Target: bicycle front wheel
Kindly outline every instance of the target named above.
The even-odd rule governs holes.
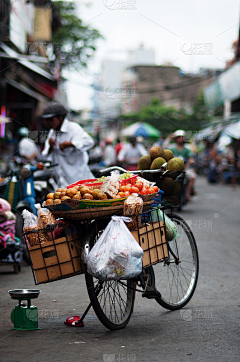
[[[94,278],[86,272],[85,276],[88,293],[94,310],[97,316],[103,325],[107,328],[111,330],[115,330],[123,328],[127,325],[130,319],[133,310],[134,300],[134,281],[130,279],[131,280],[114,281],[116,280],[108,281],[100,281]]]
[[[179,216],[175,214],[172,214],[167,216],[169,216],[176,226],[178,231],[179,236],[176,239],[169,242],[169,260],[161,263],[156,264],[153,268],[155,276],[155,285],[161,294],[161,298],[156,298],[156,301],[163,307],[170,310],[176,310],[185,306],[193,296],[197,283],[199,268],[199,260],[196,242],[191,230],[187,223]]]

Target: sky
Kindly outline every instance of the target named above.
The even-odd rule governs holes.
[[[115,57],[120,57],[120,51],[136,49],[142,42],[146,49],[154,49],[156,66],[167,64],[179,67],[186,73],[197,73],[200,67],[223,69],[226,62],[233,57],[232,43],[238,39],[240,10],[240,0],[147,0],[90,0],[90,6],[86,6],[87,2],[76,0],[78,7],[78,15],[86,23],[99,30],[106,40],[97,41],[97,50],[87,69],[81,69],[77,72],[69,72],[65,74],[70,81],[66,84],[69,106],[74,109],[91,108],[92,104],[91,100],[92,90],[90,86],[100,73],[102,60],[107,59],[115,52]]]

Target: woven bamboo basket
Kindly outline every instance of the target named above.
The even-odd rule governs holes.
[[[62,218],[72,220],[82,220],[82,221],[99,218],[108,216],[119,215],[123,215],[123,203],[122,205],[111,207],[94,208],[88,209],[83,209],[64,211],[51,211],[53,215],[57,218]],[[154,201],[147,201],[149,202],[144,202],[143,208],[143,212],[144,211],[148,210],[151,206],[153,202]]]

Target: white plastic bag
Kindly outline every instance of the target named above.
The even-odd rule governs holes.
[[[143,251],[123,221],[130,222],[130,218],[118,216],[112,216],[111,220],[97,242],[92,249],[86,259],[87,263],[87,270],[89,274],[101,280],[111,280],[128,279],[134,277],[142,272],[142,263]]]

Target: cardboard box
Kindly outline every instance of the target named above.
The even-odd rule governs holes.
[[[75,275],[84,273],[84,265],[81,260],[81,250],[82,252],[80,236],[77,234],[67,236],[68,240],[64,237],[48,242],[31,247],[29,251],[32,262],[33,267],[37,282],[40,283],[48,282],[56,279],[60,279],[67,276]]]
[[[132,234],[144,251],[143,262],[143,268],[157,263],[168,256],[168,252],[167,247],[165,236],[165,229],[162,222],[154,222],[143,227],[137,230],[131,231]]]

